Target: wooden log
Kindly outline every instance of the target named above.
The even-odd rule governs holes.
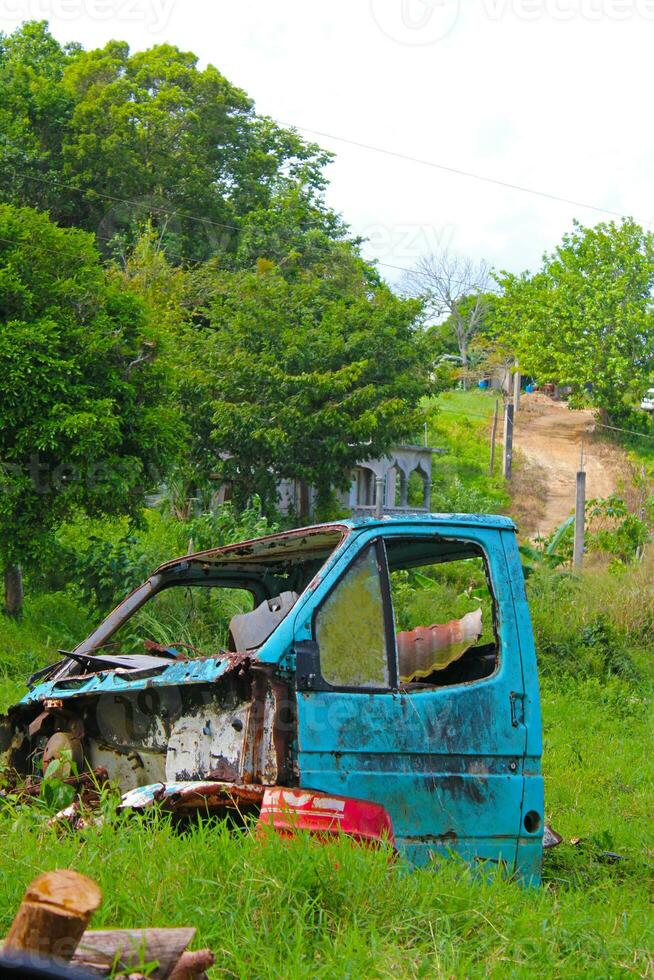
[[[187,951],[183,953],[175,968],[171,974],[169,980],[197,980],[206,976],[206,972],[215,962],[215,957],[212,951],[208,949],[203,949],[198,951]]]
[[[5,950],[27,951],[64,960],[71,959],[94,911],[98,908],[102,900],[101,889],[90,879],[71,870],[57,870],[40,875],[28,886],[19,909],[7,935],[4,945]]]
[[[73,964],[84,968],[88,971],[103,977],[115,969],[124,973],[132,973],[154,962],[158,963],[157,968],[149,975],[157,980],[170,977],[195,934],[195,928],[147,928],[141,929],[91,930],[85,933],[73,957]]]

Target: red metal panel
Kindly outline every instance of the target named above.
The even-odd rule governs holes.
[[[297,830],[304,830],[317,835],[327,835],[344,834],[363,843],[378,843],[384,841],[394,846],[394,838],[391,818],[385,808],[377,803],[298,788],[271,787],[265,789],[259,819],[261,824],[271,825],[281,834],[290,835]]]

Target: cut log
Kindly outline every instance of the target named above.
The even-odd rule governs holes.
[[[215,956],[211,950],[207,949],[203,949],[198,951],[187,951],[183,953],[175,968],[171,974],[169,980],[198,980],[206,976],[206,972],[215,962]]]
[[[142,929],[91,930],[85,933],[73,957],[74,964],[100,976],[105,976],[114,969],[124,973],[132,973],[154,962],[159,964],[148,976],[161,980],[170,977],[187,947],[195,936],[196,928],[148,928]]]
[[[98,908],[102,900],[101,890],[91,879],[67,869],[44,873],[35,879],[27,888],[22,903],[6,937],[4,945],[5,950],[29,951],[63,960],[71,959],[94,911]]]

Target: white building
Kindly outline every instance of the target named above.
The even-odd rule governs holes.
[[[350,488],[345,491],[337,491],[337,496],[343,507],[351,512],[353,516],[363,516],[378,513],[429,512],[430,506],[433,456],[445,451],[419,445],[399,444],[391,448],[388,456],[362,461],[352,470]],[[315,494],[312,488],[306,489],[297,481],[282,481],[279,485],[279,507],[282,513],[294,512],[300,513],[307,507],[310,512],[314,510]],[[421,483],[420,504],[409,504],[409,490],[412,474]],[[308,493],[308,499],[302,502],[301,493]],[[381,507],[377,506],[379,492],[382,496]]]

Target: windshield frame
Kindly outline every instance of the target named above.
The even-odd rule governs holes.
[[[107,643],[118,630],[153,597],[164,589],[188,585],[242,589],[251,592],[256,604],[277,594],[266,587],[265,578],[268,572],[285,560],[300,565],[313,560],[317,566],[314,573],[320,570],[343,545],[351,530],[346,524],[334,523],[283,532],[181,557],[165,563],[112,610],[90,635],[74,648],[73,654],[92,655]],[[299,595],[312,583],[310,579],[304,586]],[[298,556],[305,556],[304,562],[297,561]]]

